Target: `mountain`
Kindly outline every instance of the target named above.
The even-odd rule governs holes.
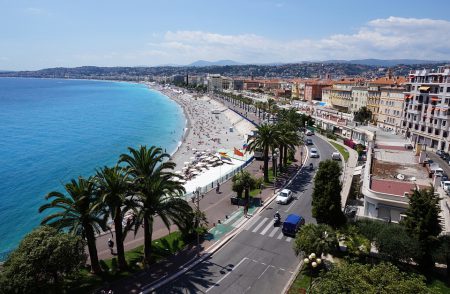
[[[199,60],[192,63],[187,65],[187,66],[192,67],[197,67],[216,66],[224,66],[243,65],[243,63],[241,63],[231,60],[222,60],[214,61],[214,62],[202,60]]]
[[[324,63],[341,63],[354,64],[374,66],[384,67],[395,66],[401,64],[405,65],[426,64],[444,63],[445,61],[428,60],[406,59],[394,59],[390,60],[378,59],[358,59],[356,60],[331,60],[321,61]]]

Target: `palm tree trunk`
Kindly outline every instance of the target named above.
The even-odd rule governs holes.
[[[84,226],[86,234],[86,238],[88,247],[89,254],[91,262],[91,272],[97,274],[101,273],[101,270],[97,253],[96,242],[96,240],[94,232],[92,225],[88,224],[84,224],[83,226]]]
[[[280,145],[279,149],[280,149],[279,167],[280,172],[281,171],[283,170],[284,156],[284,151],[285,147],[284,145]]]
[[[127,264],[125,258],[124,246],[123,241],[123,236],[122,219],[122,215],[120,207],[117,207],[116,209],[114,222],[115,228],[117,249],[118,263],[119,269],[123,270],[127,268]]]
[[[287,166],[288,156],[288,149],[286,145],[283,150],[284,152],[284,158],[283,156],[284,161],[284,165],[285,167]],[[295,151],[294,149],[294,153],[295,155]]]
[[[264,180],[265,182],[269,182],[268,168],[269,156],[268,158],[269,151],[267,145],[264,149]]]
[[[151,248],[152,243],[153,223],[153,218],[146,213],[144,216],[144,262],[146,267],[149,267],[151,262],[152,246]]]

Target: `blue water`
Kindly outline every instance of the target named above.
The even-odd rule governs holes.
[[[185,120],[182,109],[177,104],[160,93],[139,84],[112,82],[73,80],[0,78],[0,254],[15,248],[23,236],[39,224],[44,215],[38,213],[38,208],[45,203],[44,197],[48,192],[56,190],[63,191],[63,184],[72,178],[92,175],[97,167],[116,164],[120,154],[126,153],[128,145],[136,148],[140,145],[153,145],[160,146],[170,152],[175,150],[182,136]]]

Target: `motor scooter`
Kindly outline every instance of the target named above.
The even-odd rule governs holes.
[[[280,225],[281,223],[281,217],[276,215],[275,215],[273,219],[273,223],[275,227]]]
[[[309,167],[310,171],[313,171],[314,168],[312,163],[310,163]]]

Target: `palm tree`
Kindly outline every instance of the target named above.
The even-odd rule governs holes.
[[[95,233],[100,233],[100,229],[106,232],[106,216],[99,208],[96,204],[98,200],[95,191],[94,183],[92,177],[85,179],[80,176],[78,180],[73,179],[65,185],[65,189],[68,195],[67,196],[59,192],[54,191],[45,196],[46,200],[52,199],[52,202],[42,205],[39,209],[40,214],[47,209],[58,209],[60,210],[44,218],[41,222],[42,225],[51,225],[59,230],[68,229],[70,233],[82,236],[87,242],[91,263],[91,268],[92,272],[97,273],[101,272],[97,253]]]
[[[176,223],[181,221],[185,215],[192,212],[192,209],[186,201],[180,197],[185,193],[185,189],[177,179],[177,175],[172,172],[176,164],[167,160],[170,154],[163,153],[161,148],[153,146],[148,149],[146,146],[142,146],[137,150],[132,148],[128,148],[131,154],[122,154],[118,163],[126,163],[128,173],[133,179],[134,188],[140,204],[137,219],[139,223],[143,222],[144,226],[144,262],[146,266],[150,266],[152,249],[151,247],[153,228],[153,223],[155,215],[159,216],[169,230],[172,221]]]
[[[251,138],[248,145],[247,152],[250,151],[263,150],[264,156],[264,178],[265,182],[269,181],[268,169],[269,155],[269,150],[275,148],[278,144],[279,136],[279,132],[278,128],[274,125],[268,124],[263,124],[257,127],[257,135]]]
[[[97,171],[95,181],[97,188],[100,193],[100,201],[98,205],[108,208],[108,213],[114,221],[115,234],[117,247],[118,265],[120,269],[125,269],[127,265],[125,258],[124,246],[123,242],[124,238],[122,222],[123,220],[123,213],[133,207],[133,203],[132,198],[127,200],[127,196],[131,188],[131,179],[124,171],[124,169],[116,165],[114,168],[105,167]]]

